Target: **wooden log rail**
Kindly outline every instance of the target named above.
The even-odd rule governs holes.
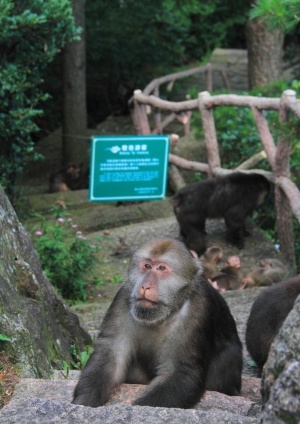
[[[225,68],[213,66],[208,62],[206,65],[167,75],[153,80],[147,85],[143,91],[144,96],[149,96],[152,94],[156,97],[160,98],[160,86],[166,84],[167,84],[167,90],[170,91],[172,90],[176,81],[198,74],[205,74],[205,87],[207,91],[213,91],[213,75],[215,72],[220,73],[225,88],[230,89],[230,85]],[[154,108],[154,119],[155,127],[150,132],[154,134],[160,133],[172,122],[177,119],[183,126],[185,135],[189,133],[191,114],[191,112],[187,112],[181,111],[181,114],[172,113],[162,120],[161,112],[160,108]]]
[[[138,134],[151,134],[146,108],[150,106],[158,110],[167,110],[174,114],[198,110],[201,114],[208,160],[208,163],[193,162],[171,154],[168,161],[177,167],[206,173],[212,176],[224,175],[236,171],[222,168],[213,112],[214,107],[223,106],[248,107],[252,111],[262,146],[262,151],[239,166],[236,170],[248,173],[258,172],[262,174],[270,181],[275,184],[275,200],[277,216],[277,226],[280,245],[282,250],[291,266],[295,271],[295,262],[294,243],[291,210],[300,224],[300,192],[296,185],[291,181],[290,170],[291,140],[281,135],[275,143],[266,118],[263,112],[267,110],[277,110],[279,114],[279,121],[286,122],[290,111],[300,119],[300,100],[296,100],[296,93],[292,90],[286,90],[280,98],[269,98],[229,94],[225,94],[213,96],[207,91],[199,93],[198,99],[175,102],[160,99],[158,96],[150,94],[156,86],[153,81],[144,91],[136,90],[133,97],[134,107],[133,120]],[[252,168],[263,158],[267,158],[272,170],[271,172]],[[161,83],[162,79],[153,80]]]

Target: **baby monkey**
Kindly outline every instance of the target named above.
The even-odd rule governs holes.
[[[241,262],[239,256],[228,256],[226,263],[226,266],[223,268],[216,274],[211,278],[213,286],[219,291],[232,290],[243,288],[242,285],[242,281],[240,273]]]
[[[223,249],[218,246],[210,246],[212,247],[207,248],[202,257],[202,260],[203,274],[206,278],[211,279],[217,272],[217,264],[222,260],[223,256]]]
[[[288,272],[287,268],[281,261],[277,259],[265,258],[260,261],[260,266],[256,268],[252,271],[244,276],[242,280],[244,288],[245,287],[265,286],[269,286],[280,281],[287,276]]]

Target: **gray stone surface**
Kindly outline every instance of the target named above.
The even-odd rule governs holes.
[[[287,317],[272,344],[268,358],[263,370],[262,381],[262,393],[264,402],[268,401],[273,386],[277,378],[291,362],[300,361],[300,295],[295,303],[294,307]],[[299,381],[299,394],[300,392],[300,379]],[[299,401],[299,409],[300,407],[300,399]]]
[[[265,405],[263,418],[263,422],[267,424],[296,423],[300,423],[300,295],[295,303],[294,307],[287,317],[277,336],[272,343],[268,359],[263,369],[262,382],[262,394]]]
[[[133,250],[144,242],[154,238],[161,238],[168,237],[180,239],[179,228],[176,220],[172,211],[167,217],[160,217],[154,220],[140,223],[135,223],[116,228],[110,228],[108,232],[96,231],[88,237],[94,239],[105,234],[109,235],[102,239],[103,247],[108,250],[108,254],[114,252],[122,242],[122,258],[126,257],[129,258]],[[275,249],[268,238],[258,228],[254,226],[251,220],[247,220],[247,226],[251,233],[251,236],[247,237],[245,241],[245,247],[241,250],[229,244],[226,240],[226,227],[223,219],[211,219],[206,222],[207,242],[209,246],[216,244],[223,249],[225,258],[229,255],[240,255],[242,271],[246,273],[258,265],[258,261],[262,258],[271,257],[280,259],[284,261],[282,257]],[[149,202],[148,209],[152,207]],[[123,213],[126,213],[126,207]],[[164,207],[162,203],[161,207]]]
[[[282,372],[278,377],[272,387],[268,402],[265,404],[262,419],[263,423],[266,424],[300,423],[300,361],[294,361],[287,364]]]
[[[72,374],[76,379],[63,378],[50,380],[48,379],[21,379],[15,389],[12,400],[21,399],[26,399],[41,398],[55,401],[55,400],[71,402],[75,386],[79,377],[79,371],[76,375]],[[255,382],[250,376],[243,378],[243,387],[241,396],[232,397],[221,393],[208,391],[194,409],[209,410],[218,409],[245,416],[257,415],[260,409],[258,408],[249,391],[250,383],[258,389],[259,383],[258,378]],[[138,398],[145,389],[145,386],[133,384],[123,384],[118,388],[114,392],[107,405],[121,403],[131,403],[134,399]]]
[[[52,218],[52,214],[51,209],[57,200],[63,201],[67,208],[68,214],[71,211],[73,221],[79,226],[81,230],[90,232],[108,228],[124,226],[129,224],[154,220],[160,217],[167,217],[173,214],[173,209],[168,199],[161,200],[157,201],[134,203],[129,206],[124,205],[116,207],[116,203],[92,203],[88,201],[88,190],[79,190],[77,191],[60,193],[33,195],[26,198],[28,209],[37,212],[42,213],[44,217]],[[40,218],[31,218],[26,220],[25,226],[30,229],[40,223]]]
[[[163,424],[167,423],[178,424],[186,423],[191,424],[207,423],[212,424],[228,423],[233,424],[252,424],[259,423],[259,419],[254,417],[248,417],[221,410],[206,411],[200,410],[187,410],[172,408],[158,408],[123,405],[114,405],[106,407],[93,408],[74,405],[64,401],[53,401],[44,399],[34,398],[29,400],[23,399],[13,401],[0,412],[0,424],[40,424],[59,423],[82,424],[90,422],[108,424],[141,424]]]

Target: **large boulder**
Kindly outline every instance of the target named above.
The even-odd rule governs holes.
[[[264,404],[263,421],[265,424],[300,423],[300,400],[299,396],[300,392],[300,295],[295,303],[294,307],[286,319],[271,347],[268,359],[263,369],[262,382],[262,395]]]
[[[78,351],[84,350],[86,345],[91,343],[90,336],[80,327],[78,317],[70,310],[61,297],[58,296],[50,282],[42,271],[38,256],[29,235],[19,221],[13,208],[0,185],[0,235],[1,239],[0,248],[0,333],[10,337],[10,342],[0,342],[1,350],[5,349],[15,360],[19,366],[21,375],[25,377],[47,377],[51,375],[53,368],[60,367],[63,361],[71,361],[70,346],[74,345]]]

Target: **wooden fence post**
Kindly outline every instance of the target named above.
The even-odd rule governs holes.
[[[207,63],[206,68],[205,74],[206,80],[206,89],[209,93],[210,92],[213,90],[213,84],[212,71],[212,67],[210,63]]]
[[[157,128],[159,134],[163,133],[162,132],[161,115],[160,109],[159,108],[155,108],[154,110],[154,114],[155,128]],[[159,90],[159,86],[156,86],[154,90],[154,95],[159,98],[160,95]]]
[[[133,98],[133,108],[132,113],[131,111],[133,121],[136,131],[137,134],[142,135],[146,135],[151,134],[151,132],[147,115],[145,105],[141,104],[138,102]],[[134,94],[135,93],[141,93],[141,90],[135,90]]]
[[[274,171],[275,177],[275,200],[277,216],[276,218],[276,222],[280,247],[281,251],[292,268],[292,272],[294,273],[296,269],[296,265],[294,245],[294,239],[293,222],[290,204],[283,190],[276,182],[280,177],[286,177],[290,178],[290,165],[291,141],[288,135],[283,135],[282,131],[278,138],[275,162],[275,167]],[[282,94],[279,111],[279,121],[283,123],[288,123],[288,113],[284,103],[287,96],[292,99],[297,94],[291,90],[287,90]]]
[[[208,162],[211,175],[214,169],[221,167],[221,163],[220,159],[219,150],[216,132],[214,119],[213,112],[213,108],[208,108],[207,106],[210,96],[209,92],[201,92],[198,97],[199,103],[199,108],[201,115],[205,138],[206,147],[208,156]]]

